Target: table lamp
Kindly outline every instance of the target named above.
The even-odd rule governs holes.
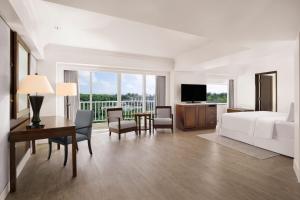
[[[42,128],[45,126],[40,124],[40,110],[43,102],[44,96],[38,95],[39,94],[45,94],[54,93],[54,92],[46,76],[36,74],[34,75],[30,75],[26,76],[23,80],[20,81],[19,88],[16,93],[23,94],[29,94],[29,99],[32,109],[33,112],[32,123],[28,128]],[[31,95],[31,94],[35,94],[36,95]]]
[[[77,84],[75,83],[58,83],[56,86],[56,95],[59,96],[66,96],[67,105],[66,103],[67,109],[67,116],[68,120],[70,118],[69,113],[70,115],[69,109],[70,105],[69,100],[69,96],[77,96]]]

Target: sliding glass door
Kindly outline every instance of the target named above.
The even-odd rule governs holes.
[[[80,109],[83,110],[90,110],[91,106],[90,107],[91,99],[91,85],[90,72],[86,71],[79,71],[79,82],[80,100]]]
[[[156,102],[155,104],[156,96],[155,94],[156,90],[156,76],[152,75],[146,75],[145,90],[146,90],[145,105],[146,103],[145,111],[148,112],[154,113]]]
[[[121,77],[121,105],[123,109],[125,119],[131,119],[134,117],[134,113],[142,112],[143,110],[143,76],[139,74],[128,74],[124,73]]]
[[[108,72],[92,72],[91,76],[92,78],[92,109],[94,112],[94,121],[106,121],[107,118],[106,113],[106,109],[109,108],[116,107],[117,105],[117,75],[116,73]]]
[[[80,104],[80,109],[85,110],[94,110],[94,122],[103,122],[107,120],[106,112],[107,108],[118,107],[122,107],[124,112],[125,119],[133,119],[136,112],[149,112],[154,113],[156,96],[155,97],[156,85],[156,76],[154,75],[114,72],[99,71],[93,72],[83,71],[79,71]]]

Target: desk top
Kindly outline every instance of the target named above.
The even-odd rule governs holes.
[[[46,126],[43,128],[29,129],[25,127],[30,124],[30,121],[28,120],[22,124],[11,131],[10,130],[9,140],[12,141],[25,141],[35,139],[42,139],[51,137],[62,136],[67,136],[72,135],[75,130],[75,126],[74,122],[63,117],[54,116],[51,116],[47,117],[41,117],[41,124],[43,124]]]

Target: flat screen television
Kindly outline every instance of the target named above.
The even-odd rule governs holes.
[[[181,87],[181,101],[184,102],[193,102],[206,101],[207,99],[207,89],[206,85],[188,84],[182,84]]]

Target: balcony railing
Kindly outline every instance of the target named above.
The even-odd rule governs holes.
[[[87,101],[81,101],[80,104],[80,109],[83,110],[89,110],[91,109],[91,107],[94,112],[94,122],[103,122],[107,120],[107,111],[106,113],[107,108],[113,108],[118,106],[118,102],[116,101],[91,101],[93,102]],[[123,109],[124,118],[127,119],[133,119],[135,113],[142,112],[143,110],[143,101],[141,100],[131,100],[127,101],[121,101],[121,105]],[[155,107],[155,101],[153,100],[146,100],[145,103],[145,110],[148,112],[154,113]]]

